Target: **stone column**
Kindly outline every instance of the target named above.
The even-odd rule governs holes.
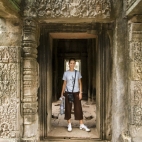
[[[127,28],[126,20],[119,17],[116,21],[115,25],[113,41],[113,51],[112,76],[112,117],[112,142],[124,142],[121,138],[127,131],[127,104],[128,106],[127,99],[127,92],[128,94],[127,87],[127,65],[126,63],[128,55],[126,54],[128,53],[126,50],[127,32],[126,30]]]
[[[23,92],[21,100],[22,102],[22,112],[24,120],[23,125],[23,141],[31,140],[32,141],[38,141],[38,116],[37,112],[38,106],[37,98],[38,82],[38,64],[36,59],[37,57],[37,49],[39,39],[38,34],[39,36],[39,30],[37,21],[31,18],[26,18],[24,19],[23,28],[23,39],[22,43],[23,49],[23,76],[22,80],[23,84]]]

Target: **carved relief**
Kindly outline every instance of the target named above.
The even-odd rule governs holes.
[[[135,137],[135,135],[138,135],[138,131],[142,128],[142,39],[141,41],[142,33],[141,23],[130,23],[128,27],[129,31],[129,42],[130,40],[129,58],[130,66],[129,70],[131,73],[129,83],[129,89],[127,90],[130,90],[129,95],[129,109],[131,113],[127,113],[129,114],[129,124],[130,132],[132,137]]]
[[[130,132],[132,137],[136,137],[134,136],[137,135],[138,131],[141,129],[142,123],[142,81],[131,81],[130,88],[131,88],[130,91],[131,89],[130,96],[130,107],[131,113],[129,113],[130,127],[129,125],[130,129]]]
[[[2,46],[1,48],[0,46],[0,62],[6,62],[4,63],[8,62],[6,63],[11,62],[18,62],[18,57],[17,59],[18,53],[17,48],[15,47],[6,47]]]
[[[133,85],[132,83],[131,88],[133,88],[133,89],[131,93],[131,106],[132,104],[131,109],[131,113],[132,115],[131,120],[131,124],[137,125],[138,126],[142,126],[142,81],[136,81],[138,82],[133,82]]]
[[[129,131],[123,131],[120,137],[120,142],[131,142],[131,138],[128,132]]]
[[[2,46],[1,48],[0,46],[0,138],[16,138],[17,124],[17,114],[18,116],[17,107],[17,102],[19,101],[17,98],[17,74],[18,70],[17,66],[18,56],[19,58],[18,52],[19,52],[17,47],[6,47]]]
[[[133,79],[136,80],[142,80],[142,42],[133,42],[131,46],[131,55],[130,55],[132,59],[133,63],[132,61],[132,69]]]
[[[103,18],[110,18],[111,6],[110,0],[71,0],[73,1],[67,0],[35,0],[35,2],[31,3],[32,4],[27,3],[27,6],[24,11],[24,15],[26,16],[30,16],[34,17],[38,16],[41,17],[43,16],[52,18],[59,17],[78,17],[82,18],[87,17],[94,18],[95,16],[99,16]]]

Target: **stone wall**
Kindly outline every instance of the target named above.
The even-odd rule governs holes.
[[[129,91],[129,129],[131,137],[133,142],[141,142],[142,138],[142,134],[141,136],[142,130],[142,25],[141,16],[139,16],[137,17],[138,21],[136,19],[133,23],[131,20],[128,27],[129,29],[129,68],[129,87],[128,85]]]
[[[22,118],[20,114],[20,81],[20,74],[21,44],[21,24],[19,20],[15,19],[10,19],[8,20],[0,18],[0,141],[4,141],[5,142],[9,141],[9,139],[13,139],[13,141],[18,141],[21,136],[22,132]]]

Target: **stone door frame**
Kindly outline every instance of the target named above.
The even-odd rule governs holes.
[[[98,2],[94,1],[92,4],[92,1],[71,1],[73,2],[65,1],[63,2],[58,0],[55,4],[54,1],[32,1],[28,0],[24,3],[23,15],[24,21],[23,25],[22,48],[23,51],[22,56],[22,77],[21,86],[22,91],[21,96],[21,102],[23,118],[23,140],[28,140],[37,141],[41,138],[45,137],[45,133],[42,128],[43,124],[40,117],[38,121],[38,115],[44,116],[42,120],[46,119],[46,117],[50,112],[45,111],[43,115],[42,114],[43,111],[41,109],[41,114],[38,114],[39,110],[39,106],[43,104],[38,104],[41,98],[38,94],[40,82],[42,75],[40,75],[40,69],[39,65],[37,61],[37,52],[38,54],[37,48],[39,45],[39,36],[43,36],[39,30],[41,26],[38,22],[43,23],[47,26],[47,23],[81,23],[86,23],[92,22],[91,28],[88,31],[88,27],[76,27],[76,31],[84,31],[95,32],[95,26],[94,22],[98,21],[99,25],[98,30],[101,33],[103,25],[99,23],[106,22],[113,22],[110,18],[112,8],[111,7],[111,0],[105,0]],[[105,139],[105,131],[104,127],[106,122],[100,124],[100,132],[101,139]],[[49,27],[53,31],[57,30],[57,33],[61,28],[57,29],[53,26]],[[48,88],[40,93],[51,93]],[[100,116],[106,116],[105,111],[101,111]],[[102,96],[104,91],[100,91],[98,96]],[[44,84],[42,86],[46,87],[51,87]],[[67,32],[69,32],[68,27],[66,25]],[[43,105],[43,107],[47,107],[48,103],[47,105]],[[104,46],[100,44],[100,48]],[[101,68],[100,64],[97,68]],[[100,78],[97,80],[104,79],[105,78]],[[105,117],[105,120],[107,120],[109,118]],[[103,100],[104,105],[106,100]],[[46,58],[49,59],[51,55]],[[103,4],[105,6],[99,6]],[[102,84],[104,88],[106,86]],[[97,74],[100,76],[102,74]],[[101,97],[98,99],[101,100]],[[101,54],[98,58],[100,58]]]
[[[111,126],[106,126],[107,124],[109,125],[111,120],[110,120],[106,122],[107,117],[109,117],[109,115],[111,112],[110,107],[109,110],[106,110],[106,99],[105,101],[106,96],[105,95],[111,90],[104,90],[106,89],[106,85],[103,82],[107,83],[106,82],[106,75],[102,70],[107,67],[106,66],[107,63],[105,62],[104,61],[107,55],[105,54],[106,50],[103,47],[107,46],[105,44],[101,44],[101,41],[98,45],[98,42],[99,40],[106,41],[106,37],[107,35],[108,40],[111,35],[109,31],[107,29],[105,32],[96,36],[97,40],[98,48],[95,50],[98,50],[98,54],[99,53],[97,58],[98,62],[98,67],[97,65],[98,71],[100,73],[96,74],[99,76],[97,79],[99,86],[98,84],[99,89],[101,84],[102,88],[98,91],[98,99],[97,104],[98,108],[97,119],[99,119],[97,124],[97,128],[99,131],[99,138],[103,140],[105,139],[109,139],[111,136],[110,132],[111,130],[108,132],[106,132],[106,129]],[[51,33],[49,37],[49,33],[54,32],[56,32],[56,30],[55,29],[50,31],[50,32],[47,30],[49,30],[49,25],[46,24],[41,26],[41,35],[46,36],[48,39],[48,45],[46,46],[49,46],[48,50],[48,58],[47,56],[48,61],[47,68],[49,69],[47,75],[47,83],[44,87],[48,86],[47,87],[47,90],[43,93],[47,93],[49,96],[45,99],[47,103],[41,105],[41,101],[40,99],[39,109],[39,111],[42,106],[45,109],[40,113],[44,112],[44,114],[40,114],[39,112],[39,116],[44,117],[44,119],[39,119],[40,126],[39,126],[41,130],[40,133],[40,139],[45,139],[46,136],[47,137],[47,133],[50,129],[51,119],[52,112],[51,111],[52,102],[51,104],[52,88],[52,71],[50,67],[51,67],[52,63],[51,58],[52,60],[52,40],[56,37],[52,37]],[[96,35],[98,32],[97,30],[93,29],[93,31],[91,28],[91,31],[95,32]],[[69,29],[65,31],[67,32],[63,31],[67,34]],[[109,95],[110,99],[108,100],[111,100],[111,94]],[[43,124],[47,125],[44,127]],[[58,30],[57,33],[60,33]],[[53,26],[54,28],[54,24],[53,22]],[[38,97],[40,97],[41,98],[39,94]],[[48,34],[46,32],[48,31]],[[41,91],[42,90],[38,91],[41,92]],[[110,103],[112,102],[110,101],[109,101]],[[47,29],[45,28],[48,27]],[[52,29],[51,26],[50,28]],[[84,31],[86,30],[85,28]],[[40,50],[40,45],[39,48]],[[109,104],[107,107],[108,108]],[[44,28],[44,32],[43,30]],[[44,128],[46,127],[46,129]],[[46,35],[43,35],[44,34]]]

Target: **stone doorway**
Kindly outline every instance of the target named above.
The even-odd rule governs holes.
[[[98,138],[101,139],[105,139],[106,135],[106,127],[110,127],[105,124],[106,115],[109,115],[110,111],[108,113],[105,106],[110,105],[106,104],[106,99],[105,101],[104,96],[110,91],[106,89],[106,72],[104,73],[103,69],[106,69],[106,64],[109,65],[108,55],[109,51],[110,44],[108,36],[105,32],[99,35],[97,35],[94,30],[93,34],[82,31],[80,33],[79,31],[75,32],[75,30],[70,32],[66,29],[66,32],[56,32],[56,30],[51,28],[54,24],[51,26],[50,24],[50,29],[49,31],[49,26],[45,25],[41,28],[41,32],[40,45],[38,49],[38,54],[39,52],[38,59],[39,64],[40,80],[40,86],[38,95],[39,101],[40,131],[40,139],[46,139],[48,138],[48,134],[51,130],[52,129],[51,125],[52,115],[52,100],[58,100],[59,96],[54,94],[56,94],[57,93],[55,88],[56,78],[59,76],[55,77],[53,77],[54,73],[56,76],[56,74],[53,69],[54,64],[53,63],[53,58],[55,63],[57,62],[57,54],[54,47],[54,43],[56,43],[61,40],[71,40],[75,39],[76,40],[80,39],[83,40],[87,40],[87,46],[92,48],[87,48],[87,50],[89,49],[88,53],[87,68],[90,71],[87,73],[88,81],[88,86],[86,94],[88,103],[92,103],[94,99],[96,101],[97,109],[96,116],[97,114],[97,121],[96,126],[98,133]],[[66,57],[61,59],[63,64],[65,58],[69,57],[67,54],[61,53],[64,57]],[[95,96],[93,91],[94,91],[92,86],[94,86],[96,93],[96,98],[93,96]],[[63,72],[63,68],[62,67],[60,72],[64,73]],[[111,96],[107,96],[109,101]],[[89,64],[92,60],[93,65]],[[70,25],[69,28],[72,28],[72,25]],[[71,55],[74,57],[75,53]],[[108,132],[110,137],[112,135]],[[82,25],[79,26],[82,28]],[[87,26],[85,25],[83,24],[83,26]],[[90,72],[93,71],[94,73]]]
[[[67,40],[66,38],[67,32],[64,37],[61,37],[64,39],[60,39],[60,34],[57,35],[59,35],[58,39],[53,39],[53,71],[52,78],[53,82],[52,101],[52,113],[51,126],[51,130],[48,134],[48,137],[73,138],[83,138],[88,139],[86,138],[92,139],[97,138],[99,137],[96,128],[96,112],[95,97],[96,93],[92,91],[96,90],[95,83],[96,85],[95,80],[93,83],[91,78],[95,78],[95,70],[92,70],[88,69],[89,65],[94,64],[95,67],[95,64],[93,60],[93,54],[90,53],[91,50],[93,53],[96,47],[97,46],[92,43],[96,43],[96,39],[95,39],[92,34],[92,38],[89,39],[87,34],[81,33],[84,34],[85,39],[81,39],[78,36],[75,40],[71,33],[70,36]],[[65,61],[68,61],[67,60],[72,57],[73,57],[77,59],[77,61],[80,61],[80,70],[79,67],[76,69],[81,71],[82,77],[83,95],[82,103],[84,118],[84,122],[90,129],[91,127],[91,132],[89,133],[80,131],[79,128],[79,122],[74,120],[74,110],[72,106],[72,120],[73,132],[68,134],[67,129],[67,121],[64,120],[64,113],[62,116],[60,113],[60,101],[58,101],[60,96],[63,81],[62,80],[63,73],[66,69],[65,68]],[[92,76],[88,77],[90,73]],[[96,57],[95,54],[94,57]]]
[[[72,57],[76,59],[76,60],[80,60],[80,63],[82,63],[80,66],[80,70],[83,77],[82,79],[83,91],[83,99],[88,100],[88,63],[92,61],[89,61],[88,54],[89,53],[88,50],[90,48],[91,44],[89,46],[89,42],[92,42],[88,39],[79,39],[79,36],[78,39],[53,39],[53,76],[52,74],[53,82],[53,94],[52,96],[53,100],[58,100],[60,97],[60,95],[62,87],[62,83],[63,83],[62,79],[63,73],[65,70],[65,61],[70,60],[68,59]]]

